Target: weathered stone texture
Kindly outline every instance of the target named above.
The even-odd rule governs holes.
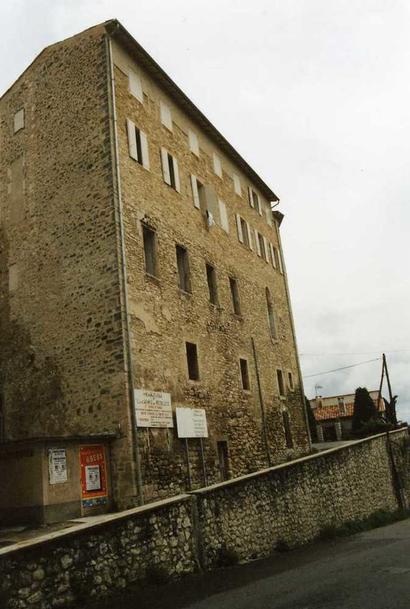
[[[305,452],[308,447],[298,373],[295,347],[283,274],[238,241],[235,214],[239,214],[272,243],[279,247],[276,225],[269,226],[265,216],[250,207],[247,196],[249,180],[198,126],[191,121],[140,66],[134,66],[143,81],[144,101],[142,105],[129,91],[127,67],[134,64],[114,45],[114,54],[121,179],[126,237],[135,385],[172,393],[173,405],[206,408],[210,437],[204,444],[209,482],[220,481],[215,443],[222,439],[228,441],[231,476],[237,476],[268,465],[262,430],[261,410],[251,340],[253,336],[256,345],[272,464]],[[181,491],[187,488],[184,446],[173,431],[140,430],[146,496],[167,494],[170,489]],[[193,205],[191,174],[196,175],[201,182],[214,187],[218,197],[225,202],[229,221],[229,235],[216,223],[208,230],[203,213]],[[149,171],[132,159],[128,153],[127,119],[131,119],[147,135],[150,161]],[[141,221],[156,230],[158,267],[156,279],[145,274]],[[192,294],[183,293],[178,287],[175,247],[179,243],[188,249],[192,283]],[[160,148],[165,147],[178,161],[181,190],[180,194],[163,181]],[[184,341],[198,344],[200,381],[188,380]],[[206,262],[216,267],[219,305],[210,304],[205,267]],[[265,290],[268,286],[273,297],[279,338],[272,341],[268,323]],[[291,371],[295,382],[294,392],[287,388],[287,398],[279,398],[275,368],[281,368],[285,376]],[[242,316],[233,315],[229,276],[239,279]],[[195,487],[203,485],[197,442],[190,442]],[[282,419],[282,408],[288,408],[295,449],[287,449]],[[159,108],[161,99],[169,105],[173,119],[173,133],[160,123]],[[245,392],[241,386],[239,363],[240,356],[248,361],[251,389]],[[199,134],[200,158],[190,152],[188,141],[189,128]],[[212,154],[216,151],[222,160],[223,172],[222,179],[214,173]],[[241,177],[242,197],[234,194],[232,176],[233,171]]]
[[[350,521],[360,520],[379,510],[394,512],[399,506],[394,485],[386,435],[381,435],[324,453],[318,454],[206,489],[110,517],[111,520],[88,528],[41,543],[37,547],[0,549],[0,606],[4,609],[50,609],[58,607],[84,606],[87,599],[115,594],[131,584],[164,581],[190,573],[200,568],[211,569],[218,567],[228,556],[245,561],[270,555],[278,543],[291,547],[309,542],[328,526],[338,526]],[[407,428],[391,434],[396,466],[408,494],[409,482],[409,441]]]

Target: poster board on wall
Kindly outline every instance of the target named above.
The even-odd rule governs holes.
[[[49,482],[51,486],[52,485],[59,484],[67,482],[68,478],[67,467],[67,460],[66,449],[62,448],[50,448],[48,451]]]
[[[89,445],[80,447],[81,486],[82,494],[82,503],[83,507],[92,507],[98,505],[102,505],[108,503],[107,473],[107,469],[104,445]]]

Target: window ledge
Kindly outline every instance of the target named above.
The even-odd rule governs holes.
[[[160,285],[161,281],[158,277],[147,272],[145,272],[145,279],[157,285]]]
[[[191,298],[192,296],[192,292],[190,292],[186,291],[181,288],[179,288],[179,293],[181,297]]]

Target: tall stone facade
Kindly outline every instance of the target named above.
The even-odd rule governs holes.
[[[116,432],[111,454],[113,494],[119,507],[131,505],[143,496],[145,501],[182,492],[187,488],[186,443],[177,436],[176,428],[135,428],[133,390],[142,388],[171,394],[172,407],[204,408],[210,432],[201,452],[198,439],[188,443],[193,488],[204,484],[204,466],[208,483],[244,474],[307,452],[309,448],[298,362],[279,232],[282,214],[270,210],[276,196],[117,21],[110,21],[45,49],[0,100],[0,209],[1,345],[0,366],[2,434],[6,441],[35,437]],[[187,342],[193,350],[187,360]]]

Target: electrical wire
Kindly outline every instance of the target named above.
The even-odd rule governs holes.
[[[410,352],[410,349],[389,350],[383,349],[371,351],[361,352],[347,352],[325,353],[299,353],[299,357],[306,356],[315,356],[319,357],[323,356],[325,357],[330,356],[353,355],[366,355],[370,354],[379,353],[382,351],[385,353],[391,353]]]
[[[380,358],[377,358],[365,361],[342,367],[330,370],[317,373],[304,376],[304,378],[309,378],[326,374],[328,374],[342,370],[343,370],[351,368],[372,362],[379,361],[383,358],[378,357]]]

